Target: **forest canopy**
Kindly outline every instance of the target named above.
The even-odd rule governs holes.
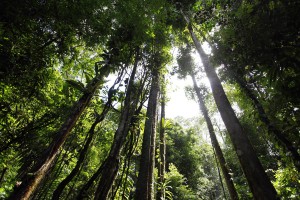
[[[1,0],[0,5],[0,199],[53,199],[93,199],[97,200],[112,199],[158,200],[227,199],[298,199],[300,194],[300,37],[300,3],[293,0],[268,0],[264,1],[236,0],[73,0],[45,0],[35,1]],[[199,116],[187,119],[182,117],[167,118],[166,108],[170,97],[170,80],[173,75],[184,80],[191,79],[193,84],[186,88],[186,94],[198,104]],[[206,54],[204,44],[212,50]],[[203,78],[208,78],[209,85],[203,83]],[[195,56],[200,58],[201,62],[196,61]],[[179,103],[178,107],[187,106]]]

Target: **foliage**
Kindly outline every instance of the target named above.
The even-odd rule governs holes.
[[[246,1],[239,5],[229,5],[231,9],[224,10],[222,17],[226,19],[226,23],[220,24],[220,28],[214,34],[212,41],[215,45],[213,59],[219,64],[226,64],[228,68],[223,68],[225,79],[232,79],[231,73],[235,73],[244,78],[257,97],[262,103],[268,115],[271,119],[284,133],[288,139],[295,142],[298,147],[299,139],[296,135],[299,131],[295,123],[298,121],[298,116],[299,98],[293,94],[298,93],[299,76],[298,63],[296,58],[299,53],[297,33],[296,33],[299,28],[299,15],[296,11],[300,6],[292,1],[279,1],[258,2],[252,3]]]
[[[169,166],[169,171],[166,175],[167,191],[169,191],[171,193],[171,197],[169,197],[170,199],[177,200],[181,200],[197,199],[197,196],[193,192],[186,184],[186,180],[182,174],[181,175],[176,167],[176,166],[171,163]]]
[[[273,183],[275,187],[279,193],[283,198],[284,199],[297,199],[299,195],[300,190],[299,192],[300,181],[299,172],[298,172],[292,167],[286,167],[284,168],[280,167],[275,173],[276,181],[274,182]]]
[[[102,88],[97,89],[90,103],[80,116],[55,161],[34,195],[32,199],[49,199],[61,181],[68,176],[75,166],[88,136],[88,132],[96,118],[104,110],[110,94],[113,100],[105,117],[95,128],[95,133],[78,173],[66,187],[61,196],[62,199],[76,199],[83,187],[103,163],[110,151],[124,106],[129,77],[133,65],[137,64],[138,70],[134,84],[134,94],[140,98],[134,118],[129,122],[130,130],[121,151],[118,175],[110,193],[110,197],[132,199],[134,194],[141,149],[141,134],[144,130],[145,116],[145,105],[149,95],[150,81],[156,69],[162,74],[170,73],[165,69],[172,61],[171,49],[179,49],[178,62],[179,66],[172,71],[182,78],[192,71],[202,70],[191,63],[189,53],[194,51],[190,44],[183,13],[190,18],[194,29],[201,41],[207,41],[213,49],[209,59],[214,63],[231,103],[238,106],[238,116],[260,159],[269,176],[282,199],[297,199],[299,195],[299,173],[293,165],[293,160],[288,152],[280,145],[280,141],[271,135],[255,110],[252,102],[237,82],[235,76],[241,77],[265,110],[270,121],[293,145],[299,152],[300,140],[299,135],[300,109],[299,87],[300,89],[299,52],[299,3],[291,0],[249,1],[229,1],[209,0],[205,1],[185,0],[113,0],[83,0],[75,1],[65,0],[29,1],[5,0],[0,3],[0,199],[7,198],[34,165],[56,137],[57,132],[72,111],[74,103],[87,93],[85,88],[93,78],[98,76],[103,66],[109,66],[109,79],[101,82]],[[212,148],[200,135],[207,130],[201,127],[201,119],[178,119],[165,121],[167,144],[167,170],[165,187],[168,199],[222,199],[223,195]],[[224,142],[222,147],[241,199],[252,199],[251,194],[231,143],[220,125]],[[88,198],[93,198],[99,176],[88,188]],[[216,110],[214,102],[210,99],[208,103],[210,110]],[[112,89],[109,88],[117,75],[118,80]],[[206,98],[212,97],[208,93]]]
[[[214,156],[210,145],[206,143],[203,139],[197,135],[196,129],[192,127],[196,125],[190,125],[187,129],[183,129],[179,123],[173,122],[171,126],[166,129],[167,137],[167,165],[173,163],[181,174],[186,178],[186,183],[197,196],[197,198],[212,198],[219,199],[221,194],[221,189],[218,180]],[[184,124],[184,121],[180,123]]]

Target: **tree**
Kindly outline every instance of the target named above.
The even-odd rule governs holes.
[[[186,178],[181,174],[180,173],[176,167],[176,166],[171,163],[169,166],[169,170],[167,174],[166,172],[166,180],[170,189],[167,190],[172,193],[170,195],[171,197],[169,198],[176,200],[185,200],[183,199],[190,200],[194,199],[196,200],[197,198],[195,194],[194,195],[192,190],[185,184],[186,180]]]
[[[251,99],[254,106],[258,113],[260,120],[265,124],[267,128],[269,133],[273,135],[278,141],[279,139],[279,143],[285,150],[290,152],[293,158],[293,160],[294,164],[298,171],[300,171],[300,156],[293,144],[293,143],[288,140],[284,135],[270,120],[264,108],[255,95],[248,86],[247,84],[241,77],[237,76],[235,72],[231,72],[236,82],[243,90],[247,96],[247,97]]]
[[[67,137],[76,123],[81,114],[90,102],[96,90],[103,81],[103,78],[107,76],[109,72],[109,65],[103,66],[100,70],[101,75],[94,78],[84,89],[84,94],[73,107],[70,115],[66,121],[61,127],[57,134],[56,138],[49,147],[44,153],[40,160],[33,168],[30,174],[24,177],[21,184],[11,195],[8,199],[25,199],[29,198],[34,191],[35,191],[37,186],[47,173],[51,167],[56,157],[59,153],[59,150],[65,142]]]
[[[211,145],[198,135],[206,130],[203,119],[176,119],[177,124],[165,119],[163,109],[159,130],[157,123],[158,91],[161,87],[161,99],[166,98],[161,82],[171,74],[165,68],[173,62],[169,53],[188,45],[193,41],[203,59],[205,71],[210,79],[214,97],[228,130],[220,126],[220,132],[224,142],[222,150],[241,198],[252,198],[245,175],[256,199],[275,199],[276,192],[265,174],[269,176],[282,198],[296,198],[299,162],[299,125],[300,121],[299,80],[299,3],[293,0],[249,1],[143,0],[138,0],[32,1],[0,1],[0,199],[85,199],[133,199],[142,193],[144,199],[162,198],[185,199],[221,199],[225,196],[220,183]],[[208,109],[202,109],[205,116],[217,110],[212,101],[204,101],[204,93],[195,85],[199,100]],[[154,166],[155,142],[155,131],[161,131],[158,163]],[[213,53],[209,56],[204,53],[199,44],[203,39],[209,41]],[[109,89],[116,74],[123,74],[114,87]],[[240,107],[236,115],[232,112],[231,105]],[[183,13],[190,18],[191,23],[186,23]],[[158,193],[154,194],[155,183],[158,183]],[[235,153],[237,153],[243,170],[239,166]],[[145,113],[146,101],[149,113]],[[265,173],[259,162],[265,167]],[[155,172],[158,167],[158,178]],[[254,154],[253,147],[259,158]],[[163,144],[166,139],[166,149]]]
[[[299,82],[295,80],[299,75],[299,71],[295,68],[297,61],[293,57],[299,53],[295,45],[300,42],[293,36],[299,24],[298,20],[290,21],[294,18],[296,19],[299,15],[295,10],[300,6],[291,1],[253,2],[246,1],[241,2],[236,5],[227,4],[231,9],[221,8],[221,17],[224,21],[217,20],[221,27],[218,32],[211,37],[211,40],[214,45],[214,54],[213,59],[219,64],[223,63],[226,67],[222,70],[225,74],[226,80],[231,79],[238,83],[248,97],[252,99],[252,102],[259,115],[258,116],[268,129],[274,143],[280,145],[283,150],[292,155],[292,160],[296,168],[299,168],[299,156],[297,149],[299,142],[297,138],[294,124],[298,119],[298,114],[294,113],[293,109],[297,107],[299,102],[298,98],[290,94],[290,92],[296,93]],[[293,115],[297,116],[293,119],[289,118]],[[254,35],[257,40],[252,39]]]
[[[88,137],[81,151],[78,159],[76,165],[71,172],[57,187],[53,194],[52,199],[59,199],[64,189],[72,180],[78,173],[83,164],[85,158],[87,154],[88,149],[90,146],[95,134],[95,129],[98,124],[102,121],[103,121],[105,117],[112,105],[112,99],[115,91],[114,86],[119,83],[121,79],[122,73],[121,73],[116,80],[114,84],[110,89],[108,92],[108,99],[105,105],[101,114],[97,114],[97,116],[94,122],[91,126],[88,132]]]
[[[135,199],[152,199],[155,197],[154,190],[154,180],[155,154],[157,117],[158,96],[160,91],[161,84],[160,84],[162,75],[163,75],[165,66],[170,60],[169,51],[170,45],[170,41],[167,36],[169,34],[168,30],[164,25],[165,16],[163,12],[161,14],[154,17],[156,23],[154,24],[153,29],[153,36],[148,40],[152,45],[148,45],[149,57],[149,62],[147,67],[151,70],[152,77],[147,110],[146,117],[143,139],[139,170],[136,186]]]
[[[148,103],[145,126],[144,131],[143,142],[139,168],[138,179],[136,185],[135,200],[147,199],[153,199],[154,186],[153,179],[154,179],[153,175],[155,155],[155,147],[156,127],[157,109],[159,90],[159,81],[160,77],[158,66],[154,66],[152,73],[152,77],[151,86]]]
[[[215,150],[218,161],[220,164],[221,168],[231,199],[238,199],[238,195],[236,189],[235,189],[233,181],[229,173],[229,169],[228,168],[221,149],[216,136],[212,122],[208,114],[208,110],[205,104],[204,99],[204,93],[203,89],[201,95],[201,89],[198,87],[197,82],[195,77],[196,73],[194,71],[194,64],[192,58],[190,54],[190,50],[189,48],[183,49],[184,48],[180,49],[180,55],[177,59],[179,66],[178,72],[181,76],[186,77],[187,74],[191,76],[193,83],[194,90],[196,93],[199,104],[200,111],[201,111],[203,115],[206,122],[211,140],[212,145]]]
[[[193,118],[187,119],[179,118],[175,118],[175,120],[168,120],[166,128],[166,165],[167,173],[166,177],[169,177],[168,173],[172,171],[171,165],[173,164],[177,169],[179,173],[185,178],[183,185],[189,189],[190,198],[201,199],[223,199],[222,191],[218,176],[216,163],[214,161],[214,157],[211,145],[206,142],[202,137],[201,131],[204,129],[200,122],[199,118]],[[166,185],[167,191],[170,191],[176,194],[176,188],[173,188],[174,185],[168,182],[170,179],[166,178]],[[181,183],[174,183],[178,186]],[[172,188],[169,188],[170,185]]]
[[[109,154],[106,160],[104,161],[100,175],[101,177],[97,187],[95,195],[95,199],[106,199],[109,192],[117,174],[119,166],[120,153],[123,147],[124,143],[129,131],[131,121],[135,113],[136,108],[139,100],[139,94],[134,94],[134,81],[138,65],[140,53],[138,48],[137,48],[134,66],[129,81],[123,108],[121,116],[119,125],[114,137],[113,143]]]
[[[277,194],[273,186],[263,168],[255,153],[249,140],[245,134],[242,127],[239,122],[227,98],[223,88],[221,82],[213,68],[211,64],[207,55],[206,55],[194,33],[192,27],[189,20],[187,18],[188,29],[198,52],[202,60],[205,71],[210,81],[211,86],[214,98],[217,105],[222,118],[231,138],[232,142],[234,146],[240,162],[249,184],[255,198],[259,199],[261,198],[278,199]]]
[[[163,75],[162,79],[161,88],[161,112],[160,119],[159,140],[159,154],[158,173],[159,180],[158,187],[157,198],[162,200],[166,198],[165,189],[165,185],[166,185],[165,181],[166,161],[166,150],[165,131],[166,122],[165,113],[166,96],[165,79]]]

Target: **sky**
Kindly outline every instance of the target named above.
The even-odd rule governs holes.
[[[196,101],[187,98],[185,94],[185,86],[192,86],[192,80],[188,77],[187,79],[183,80],[178,79],[175,74],[174,76],[170,77],[169,82],[170,82],[168,86],[167,87],[167,93],[169,100],[166,104],[166,118],[174,118],[178,116],[181,116],[185,118],[189,118],[199,116],[200,112],[199,111],[199,107]]]
[[[172,76],[170,74],[167,79],[168,79],[167,92],[167,96],[169,100],[166,104],[166,118],[173,118],[180,116],[186,118],[198,117],[200,114],[199,106],[197,102],[186,97],[185,86],[193,86],[192,80],[189,76],[185,79],[178,79],[176,74]],[[199,56],[196,52],[191,55],[194,59],[195,63],[201,66],[202,64]],[[111,87],[115,81],[116,75],[109,75],[107,86]],[[171,66],[177,65],[176,59],[178,50],[174,49],[172,53],[174,58]],[[210,53],[210,49],[208,45],[204,43],[203,47],[205,52],[209,54]],[[210,88],[209,82],[207,78],[200,81]]]
[[[176,74],[170,77],[169,78],[169,84],[167,88],[167,93],[169,100],[166,105],[166,118],[174,118],[178,116],[183,116],[181,117],[187,118],[196,117],[200,115],[200,111],[198,103],[195,101],[187,98],[185,94],[185,87],[188,86],[193,86],[192,80],[189,76],[185,80],[177,78]],[[198,65],[202,66],[202,63],[198,53],[196,52],[195,51],[192,55],[194,62]],[[209,54],[211,53],[211,49],[209,47],[207,43],[204,43],[203,48],[206,53]],[[205,84],[208,87],[210,87],[207,77],[200,81]],[[177,54],[177,50],[173,50],[173,58],[176,58]],[[176,60],[174,60],[172,64],[176,64]]]

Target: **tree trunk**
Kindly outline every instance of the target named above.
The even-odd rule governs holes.
[[[4,176],[6,172],[8,169],[6,166],[4,169],[3,167],[3,169],[0,176],[0,186],[1,188],[1,184],[4,179]]]
[[[223,193],[224,197],[225,200],[227,200],[227,197],[223,182],[219,166],[219,162],[216,155],[215,149],[213,148],[214,157],[216,161],[216,165],[218,173],[219,178]]]
[[[238,84],[243,90],[247,96],[251,99],[253,104],[257,111],[259,115],[260,120],[267,126],[269,133],[272,133],[276,139],[278,139],[280,144],[291,153],[294,164],[297,170],[300,172],[300,156],[296,149],[293,145],[282,133],[282,132],[273,125],[267,115],[263,107],[251,90],[247,85],[247,83],[240,77],[234,72],[232,72],[227,66],[227,70],[233,75],[233,77]]]
[[[163,82],[161,85],[161,112],[160,131],[160,137],[159,141],[160,141],[159,149],[160,155],[159,154],[160,160],[158,164],[158,170],[159,182],[160,188],[158,188],[158,190],[157,199],[162,200],[166,199],[165,198],[165,164],[166,160],[165,157],[166,153],[165,134],[165,88],[164,75],[163,78]]]
[[[255,199],[268,199],[272,200],[279,199],[277,195],[276,191],[273,186],[263,168],[249,140],[242,127],[233,110],[221,84],[221,82],[209,60],[208,56],[206,55],[193,31],[188,19],[185,17],[188,22],[188,27],[190,34],[203,63],[206,74],[209,79],[215,101],[222,118],[227,129],[232,142],[249,185]]]
[[[93,175],[86,183],[79,192],[77,198],[75,199],[80,200],[81,200],[85,198],[88,192],[88,190],[92,185],[94,182],[100,175],[102,171],[105,164],[105,160]]]
[[[130,123],[134,115],[135,110],[138,103],[139,98],[134,94],[134,78],[137,70],[139,57],[138,49],[137,51],[136,60],[133,68],[129,82],[124,105],[123,111],[122,111],[119,125],[114,137],[113,143],[109,154],[105,161],[103,168],[100,174],[101,177],[96,190],[94,199],[96,200],[101,199],[99,200],[104,200],[106,199],[116,177],[119,167],[119,163],[120,155],[130,128]]]
[[[88,133],[88,137],[83,148],[80,153],[79,157],[76,163],[76,165],[71,172],[57,187],[53,194],[52,199],[53,200],[59,200],[59,198],[61,195],[64,189],[72,180],[78,173],[83,163],[87,153],[88,149],[89,148],[93,138],[94,138],[95,133],[95,129],[98,123],[100,123],[105,117],[105,116],[109,110],[110,105],[111,103],[111,97],[109,97],[110,100],[107,102],[100,116],[97,117],[97,118],[92,125]]]
[[[273,134],[275,138],[279,140],[279,144],[285,149],[291,153],[293,162],[297,170],[300,172],[300,155],[295,147],[284,135],[274,124],[272,124],[263,107],[256,96],[248,86],[246,81],[227,66],[226,63],[223,63],[230,74],[236,82],[250,99],[251,99],[253,104],[259,115],[260,120],[266,125],[269,133]],[[205,40],[209,43],[210,43],[206,38]],[[211,43],[210,46],[212,46]]]
[[[228,170],[226,162],[219,144],[216,137],[212,122],[208,114],[208,111],[206,106],[202,95],[201,95],[199,87],[197,85],[196,78],[195,80],[195,76],[192,71],[190,74],[191,78],[192,76],[194,87],[194,91],[195,89],[198,98],[199,104],[200,109],[205,119],[209,132],[209,133],[211,140],[212,145],[215,150],[216,154],[218,160],[224,177],[230,196],[232,200],[239,200],[238,195],[231,177]]]
[[[102,121],[103,121],[111,106],[112,102],[114,86],[121,80],[120,74],[119,76],[114,84],[109,90],[108,95],[108,99],[104,107],[102,112],[99,116],[98,113],[96,119],[94,122],[91,126],[88,132],[88,137],[86,142],[83,148],[80,153],[79,157],[76,163],[76,165],[71,172],[57,187],[53,194],[52,199],[53,200],[58,200],[64,189],[72,180],[78,173],[82,165],[87,153],[89,147],[95,134],[95,129],[97,125],[98,124]]]
[[[72,108],[69,116],[65,122],[61,127],[56,136],[55,139],[41,157],[37,163],[33,168],[33,170],[22,178],[22,182],[20,186],[16,187],[8,199],[14,200],[17,199],[29,199],[32,194],[36,189],[51,167],[55,159],[59,153],[61,148],[65,142],[72,129],[75,125],[82,113],[88,105],[93,97],[96,90],[102,82],[104,77],[108,75],[109,71],[109,66],[107,65],[100,69],[102,73],[91,81],[86,87],[85,92],[81,98],[75,104]]]
[[[141,157],[140,162],[138,177],[136,185],[135,200],[148,200],[153,198],[153,176],[154,160],[155,138],[156,128],[157,106],[159,90],[159,75],[158,71],[154,71],[152,77],[152,82],[149,97],[147,110],[146,117],[143,140]]]

